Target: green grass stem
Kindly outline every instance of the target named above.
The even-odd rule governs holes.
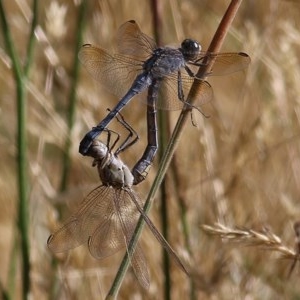
[[[32,24],[28,40],[27,59],[25,66],[22,68],[20,61],[16,52],[9,26],[7,21],[2,1],[0,1],[0,16],[5,45],[12,62],[12,69],[16,84],[17,110],[17,139],[16,143],[17,155],[17,167],[18,193],[19,197],[18,206],[18,218],[17,225],[19,232],[19,237],[21,241],[22,269],[22,291],[23,299],[27,299],[30,292],[30,253],[29,230],[29,212],[28,205],[29,201],[28,196],[29,184],[28,179],[27,156],[27,117],[27,97],[26,84],[30,68],[32,61],[35,37],[34,36],[34,32],[37,22],[37,1],[33,0],[33,15]]]

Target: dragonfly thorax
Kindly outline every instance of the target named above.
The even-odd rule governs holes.
[[[154,50],[152,56],[147,60],[145,62],[143,66],[143,70],[149,74],[151,74],[151,77],[158,80],[163,78],[174,72],[177,72],[179,69],[184,67],[185,63],[185,58],[181,49],[177,49],[168,47],[161,47]]]
[[[129,168],[117,157],[113,153],[108,153],[106,157],[102,161],[98,161],[97,165],[99,176],[103,184],[111,186],[120,188],[125,187],[132,187],[133,182],[134,178]]]
[[[182,43],[180,49],[186,61],[192,61],[196,59],[198,55],[201,50],[201,46],[200,45],[196,40],[190,39],[185,39]]]

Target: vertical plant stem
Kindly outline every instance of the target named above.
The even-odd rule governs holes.
[[[144,206],[145,213],[148,213],[150,209],[156,193],[165,175],[177,145],[190,112],[190,106],[185,106],[182,111],[177,121],[169,143],[163,157],[156,177],[151,188]],[[125,276],[129,263],[129,256],[133,253],[137,243],[145,222],[141,216],[136,227],[136,229],[130,242],[127,253],[124,257],[108,295],[107,294],[107,299],[112,299],[116,298],[122,282]],[[243,0],[232,0],[220,23],[208,49],[209,52],[219,52],[226,35],[233,20],[242,1]],[[214,61],[212,60],[200,67],[196,77],[205,80],[206,76],[212,69]],[[195,79],[186,101],[193,104],[195,96],[202,85],[201,81]]]
[[[70,155],[70,151],[72,143],[71,139],[75,118],[75,112],[77,100],[76,91],[78,83],[79,73],[79,61],[77,55],[82,45],[82,40],[84,25],[84,18],[87,4],[86,0],[83,0],[79,7],[78,24],[76,42],[74,53],[73,69],[72,74],[73,74],[72,78],[73,78],[70,90],[69,102],[68,115],[67,117],[68,131],[65,144],[63,158],[63,167],[61,183],[60,188],[61,191],[65,191],[67,186],[70,169],[71,160]]]
[[[16,84],[17,98],[17,118],[18,122],[17,127],[17,147],[18,151],[17,156],[17,164],[18,168],[17,172],[19,201],[18,202],[18,221],[17,226],[19,230],[21,243],[22,261],[22,291],[23,299],[27,299],[30,291],[30,254],[29,231],[28,190],[29,183],[28,182],[27,156],[26,117],[26,108],[27,104],[26,93],[26,83],[32,59],[34,40],[34,31],[37,21],[37,0],[33,0],[33,16],[31,29],[29,38],[27,58],[27,62],[23,70],[22,69],[19,59],[16,53],[10,30],[7,21],[2,1],[0,1],[0,16],[5,45],[12,62],[12,69]]]
[[[167,142],[169,139],[170,134],[169,125],[169,115],[162,111],[158,111],[158,121],[159,143],[159,152],[158,150],[159,162],[162,158],[165,150],[167,146]],[[168,226],[169,225],[168,218],[168,204],[167,187],[167,183],[164,179],[160,188],[160,213],[162,229],[162,233],[164,237],[168,240],[169,233]],[[154,35],[155,40],[158,46],[162,45],[161,33],[162,23],[162,7],[160,2],[156,0],[151,0],[151,5],[152,19]],[[164,286],[164,299],[166,300],[171,299],[171,293],[172,287],[171,283],[170,260],[167,251],[162,247],[163,260]],[[159,93],[159,97],[163,97],[163,90],[162,93]]]
[[[17,162],[18,198],[18,217],[17,228],[18,228],[21,241],[22,261],[22,269],[23,299],[26,299],[30,289],[30,279],[29,275],[30,271],[29,254],[28,226],[27,189],[28,184],[27,179],[27,165],[26,161],[27,153],[25,123],[26,125],[26,102],[23,75],[17,54],[16,54],[9,27],[6,18],[2,1],[0,1],[0,11],[3,33],[6,47],[12,62],[12,68],[16,84],[17,94],[17,118],[18,122],[17,127]],[[14,259],[12,263],[16,263]]]
[[[169,233],[168,224],[168,204],[167,183],[164,178],[160,187],[160,197],[161,203],[160,212],[162,228],[162,233],[164,237],[168,240]],[[168,118],[164,112],[159,111],[158,114],[159,120],[158,125],[159,131],[159,159],[161,160],[163,156],[165,150],[167,146],[167,141],[169,136],[168,133]],[[164,299],[171,299],[171,292],[172,286],[171,282],[170,265],[170,260],[167,251],[162,247],[163,260],[164,280]],[[164,97],[161,93],[159,97]]]
[[[29,246],[30,248],[29,235],[29,220],[28,197],[28,182],[27,178],[28,174],[27,165],[27,156],[26,117],[26,104],[27,104],[25,83],[23,78],[19,78],[17,81],[17,99],[18,121],[18,132],[17,136],[18,154],[18,165],[19,199],[18,220],[18,224],[20,235],[21,241],[22,257],[23,267],[22,271],[23,285],[23,299],[27,299],[30,289],[30,253]]]
[[[9,294],[10,299],[14,299],[15,297],[15,286],[16,280],[15,282],[16,274],[16,260],[18,253],[18,242],[16,238],[14,238],[12,249],[11,249],[9,262],[10,262],[8,274],[7,293],[8,296]]]
[[[25,63],[24,68],[24,76],[27,77],[28,77],[30,68],[32,64],[34,48],[35,43],[34,32],[37,25],[38,17],[38,1],[36,0],[34,0],[32,4],[32,18],[30,34],[28,43],[27,48],[27,54]]]
[[[161,216],[162,232],[163,236],[168,240],[169,232],[168,224],[169,226],[168,217],[168,202],[167,187],[167,183],[165,179],[162,182],[160,189],[161,206],[160,211]],[[164,299],[168,300],[171,299],[171,290],[172,290],[170,266],[170,259],[166,250],[162,247],[163,258],[164,280]],[[160,140],[159,157],[161,161],[165,150],[167,146],[166,143],[168,139],[167,137],[168,135],[167,129],[168,125],[168,118],[164,117],[165,113],[164,115],[160,110],[158,114],[159,116],[159,121],[160,137],[159,142]]]

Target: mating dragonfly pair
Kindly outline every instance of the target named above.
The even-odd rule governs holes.
[[[66,221],[64,226],[49,237],[47,246],[54,252],[62,252],[76,247],[87,242],[91,254],[96,258],[103,258],[113,254],[128,245],[140,215],[142,216],[156,238],[174,259],[184,272],[188,273],[186,269],[172,248],[158,231],[149,218],[142,210],[143,203],[133,190],[131,185],[136,185],[145,180],[158,148],[157,132],[156,109],[175,110],[185,107],[190,109],[198,107],[212,98],[212,89],[209,83],[201,79],[195,77],[196,70],[211,59],[215,60],[214,68],[209,75],[226,75],[246,68],[250,62],[249,56],[244,53],[210,53],[201,51],[201,47],[197,41],[190,39],[185,39],[182,43],[180,48],[157,47],[154,40],[141,31],[135,21],[128,21],[120,27],[117,35],[118,51],[115,55],[86,43],[79,52],[79,59],[93,77],[101,82],[113,93],[121,98],[118,103],[99,124],[86,134],[80,144],[79,151],[82,155],[92,156],[97,167],[102,184],[88,195],[80,206],[77,212]],[[131,171],[118,157],[119,153],[127,149],[136,142],[138,137],[131,139],[134,131],[119,114],[133,97],[139,97],[147,103],[147,134],[148,144],[143,154]],[[99,142],[96,138],[105,130],[110,138],[112,132],[107,128],[109,124],[115,117],[130,131],[129,136],[113,154],[113,146]],[[149,288],[149,276],[144,256],[138,245],[130,260],[135,274],[143,287]],[[193,106],[187,103],[185,98],[195,80],[201,81],[201,87],[196,94]],[[159,89],[165,93],[162,99],[158,97]]]

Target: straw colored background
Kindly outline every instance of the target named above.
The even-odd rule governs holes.
[[[195,286],[196,299],[298,299],[300,295],[298,268],[287,278],[291,260],[281,260],[276,252],[262,249],[255,245],[248,247],[206,234],[200,225],[218,222],[232,228],[241,227],[259,231],[267,228],[281,238],[283,245],[294,249],[293,223],[300,219],[300,205],[299,201],[300,183],[299,117],[300,111],[300,19],[300,5],[295,1],[257,1],[245,0],[242,4],[221,51],[243,51],[248,53],[252,60],[248,70],[228,76],[208,79],[214,89],[214,99],[202,108],[211,118],[197,117],[198,129],[188,122],[174,158],[177,164],[167,172],[168,240],[191,271]],[[75,53],[75,42],[79,7],[77,1],[39,1],[37,38],[27,91],[28,97],[27,121],[29,182],[31,273],[33,299],[104,299],[116,272],[123,253],[99,262],[91,257],[86,245],[59,256],[57,268],[52,265],[52,255],[46,247],[47,238],[71,212],[87,193],[100,183],[95,169],[91,167],[91,159],[78,154],[78,145],[84,134],[106,115],[106,108],[114,106],[118,100],[93,79],[81,68],[79,83],[76,90],[77,100],[75,125],[72,130],[71,167],[66,189],[62,192],[60,188],[63,161],[62,157],[67,133],[66,119],[72,77],[72,63]],[[0,180],[0,277],[2,288],[9,289],[11,281],[15,281],[15,300],[20,298],[21,278],[19,249],[16,226],[17,219],[16,206],[18,199],[16,175],[16,88],[1,32],[0,41],[0,151],[1,157]],[[176,44],[186,36],[200,40],[204,50],[208,46],[229,1],[166,0],[161,2],[162,25],[161,34],[164,44]],[[144,32],[153,37],[151,8],[147,1],[89,1],[85,17],[84,43],[92,43],[111,50],[115,47],[114,37],[119,26],[130,18],[136,20]],[[162,249],[147,229],[142,235],[142,246],[146,256],[151,276],[151,288],[146,292],[140,288],[132,272],[128,272],[120,292],[120,299],[163,299],[164,277],[162,266]],[[3,1],[17,51],[23,60],[30,27],[31,8],[29,1]],[[144,150],[146,140],[145,106],[134,100],[124,110],[125,119],[139,132],[140,141],[121,157],[131,168]],[[188,299],[190,292],[189,279],[172,263],[172,299]],[[184,240],[178,199],[181,195],[186,206],[190,249],[189,254]],[[159,162],[158,156],[147,180],[135,189],[144,197],[147,195]],[[150,215],[155,224],[160,228],[160,199],[158,196]],[[170,116],[171,129],[179,112],[164,112]],[[16,274],[10,278],[10,265],[16,265]],[[58,221],[58,207],[63,213]]]

